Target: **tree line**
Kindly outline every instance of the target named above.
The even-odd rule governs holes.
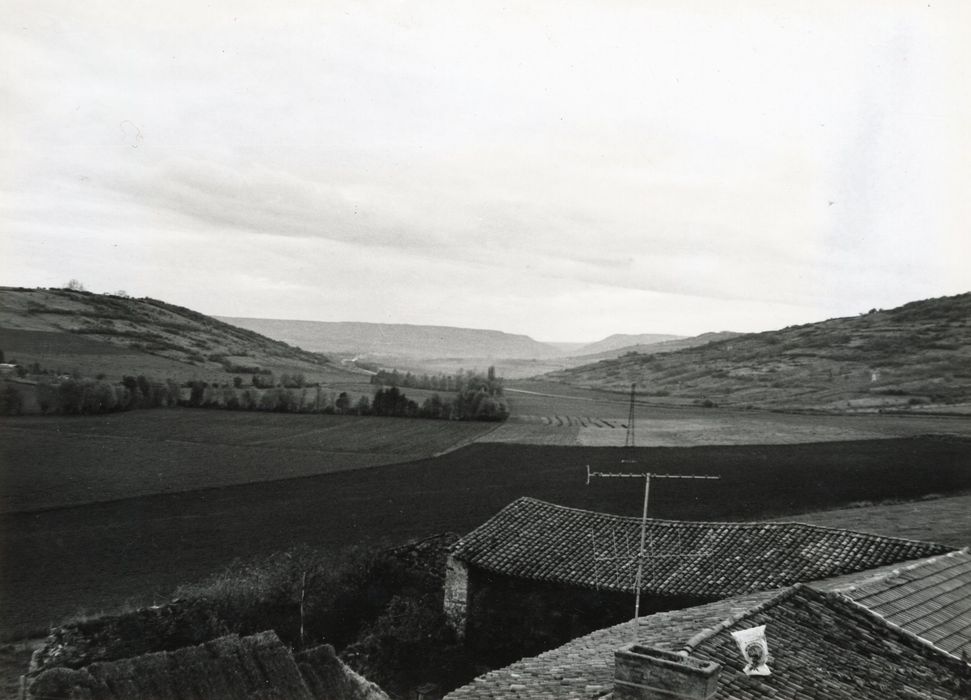
[[[509,414],[508,406],[503,395],[502,380],[496,376],[494,367],[490,367],[486,374],[470,371],[461,371],[456,375],[416,376],[410,373],[400,374],[395,370],[378,374],[371,378],[384,376],[390,386],[381,389],[375,394],[372,410],[375,415],[389,415],[441,419],[499,421],[505,420]],[[443,399],[436,393],[420,404],[407,398],[398,388],[399,381],[406,387],[409,382],[419,388],[430,388],[436,386],[446,386],[456,391],[452,399]]]
[[[424,374],[418,375],[409,371],[400,372],[396,369],[376,369],[369,380],[373,384],[392,387],[409,388],[452,393],[461,392],[469,385],[478,386],[487,385],[491,391],[501,393],[502,385],[502,379],[495,376],[495,366],[490,366],[485,375],[473,370],[462,370],[454,374],[439,373],[434,375]]]
[[[355,398],[346,392],[325,392],[319,386],[312,390],[279,386],[266,389],[240,386],[216,386],[200,381],[190,382],[189,395],[182,404],[192,407],[301,413],[316,413],[345,415],[422,418],[448,420],[503,421],[509,416],[508,407],[501,391],[484,379],[478,382],[469,382],[454,397],[444,399],[436,393],[420,402],[411,399],[396,386],[384,387],[377,390],[372,397],[361,395]]]
[[[319,385],[308,385],[303,375],[298,373],[281,375],[279,380],[270,372],[251,375],[249,383],[235,375],[231,384],[194,380],[181,385],[172,379],[156,380],[143,375],[123,377],[120,383],[108,381],[103,374],[94,379],[53,373],[34,363],[30,373],[41,378],[34,383],[5,383],[0,390],[0,414],[13,415],[23,412],[26,396],[31,393],[41,414],[99,414],[145,408],[181,406],[238,410],[392,417],[404,417],[451,420],[503,421],[508,417],[509,411],[502,389],[502,381],[491,366],[486,374],[462,371],[454,375],[438,375],[428,383],[454,388],[454,394],[445,398],[435,393],[420,402],[410,398],[393,382],[412,374],[387,373],[391,382],[378,388],[372,396],[364,395],[353,397],[346,392],[327,391]],[[22,378],[27,372],[17,372]]]
[[[74,415],[99,414],[143,408],[172,407],[179,403],[180,388],[174,380],[156,381],[141,375],[136,377],[126,376],[121,383],[110,382],[102,379],[82,378],[64,378],[54,381],[45,378],[34,385],[5,383],[0,393],[0,414],[15,415],[22,413],[25,405],[25,395],[32,391],[37,406],[41,413],[47,415],[61,414]]]

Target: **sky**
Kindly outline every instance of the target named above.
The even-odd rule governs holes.
[[[218,316],[409,323],[496,329],[549,341],[592,341],[614,333],[695,334],[713,330],[762,331],[971,290],[971,4],[964,2],[692,2],[688,0],[554,2],[260,2],[59,2],[0,0],[0,284],[57,288],[76,278],[90,291],[154,297]]]

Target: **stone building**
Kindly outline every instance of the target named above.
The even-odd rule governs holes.
[[[501,586],[510,606],[515,607],[516,594],[530,590],[541,591],[548,601],[563,595],[574,609],[593,600],[597,606],[608,600],[612,611],[622,602],[625,617],[632,612],[642,520],[566,507],[522,497],[452,545],[447,561],[444,607],[451,624],[461,636],[485,621],[476,619],[476,596],[488,586]],[[951,548],[936,544],[797,523],[735,523],[646,520],[646,554],[641,588],[643,613],[677,609],[739,595],[844,575],[948,552]],[[594,595],[580,596],[580,590]]]

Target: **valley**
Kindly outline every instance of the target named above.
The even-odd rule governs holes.
[[[0,294],[7,326],[0,328],[5,357],[40,368],[4,381],[20,387],[62,382],[63,367],[77,377],[99,375],[103,384],[143,371],[181,381],[180,407],[146,408],[95,415],[37,415],[38,407],[0,420],[0,635],[10,640],[37,635],[58,621],[166,601],[178,587],[243,561],[254,561],[300,545],[336,555],[351,548],[378,549],[445,532],[466,533],[521,495],[618,515],[638,514],[641,494],[618,482],[586,485],[586,469],[615,471],[624,459],[663,473],[703,473],[721,477],[713,488],[667,483],[652,494],[652,517],[703,520],[794,519],[961,544],[969,534],[958,513],[971,490],[971,424],[963,414],[965,334],[964,299],[948,300],[921,315],[943,325],[933,344],[954,344],[957,349],[932,355],[936,364],[911,366],[856,342],[856,362],[895,368],[874,382],[872,372],[827,404],[814,386],[780,368],[820,351],[830,323],[767,343],[762,334],[695,343],[690,339],[668,339],[572,369],[509,376],[498,381],[509,415],[501,422],[351,415],[356,397],[374,395],[373,372],[341,357],[306,351],[182,311],[183,322],[165,341],[149,347],[99,320],[107,307],[88,295],[46,296],[47,310],[14,314],[16,304]],[[226,401],[191,408],[187,396],[228,396],[250,390],[248,367],[271,384],[258,392],[284,392],[276,375],[299,374],[305,384],[286,389],[298,400],[272,409],[230,410]],[[729,387],[738,371],[725,368],[729,351],[752,367],[789,378],[771,391],[709,391],[712,381]],[[398,375],[447,374],[463,360],[386,356]],[[926,373],[948,361],[947,389],[932,395],[921,378],[900,384],[901,372]],[[140,337],[155,335],[150,317],[156,309],[176,313],[161,303],[121,300],[139,306]],[[837,325],[852,337],[863,322],[876,337],[885,332],[879,318],[841,320]],[[535,369],[573,361],[552,355],[510,362]],[[403,387],[400,392],[419,403],[433,401],[435,390]],[[351,404],[335,411],[337,393],[347,392]],[[625,447],[632,409],[635,447]],[[193,342],[214,352],[195,355],[187,349]],[[892,403],[866,403],[875,396],[893,397]],[[629,380],[639,384],[632,404]]]

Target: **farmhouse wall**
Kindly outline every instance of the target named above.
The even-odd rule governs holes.
[[[501,667],[527,656],[538,654],[589,632],[630,619],[634,608],[634,596],[628,592],[605,591],[550,582],[511,577],[467,565],[467,601],[464,624],[465,644],[490,666]],[[689,607],[700,602],[692,598],[643,596],[641,603],[641,614]]]
[[[444,586],[444,610],[448,623],[455,631],[459,638],[464,638],[467,630],[469,594],[469,570],[466,564],[450,555],[446,561],[446,574]]]

